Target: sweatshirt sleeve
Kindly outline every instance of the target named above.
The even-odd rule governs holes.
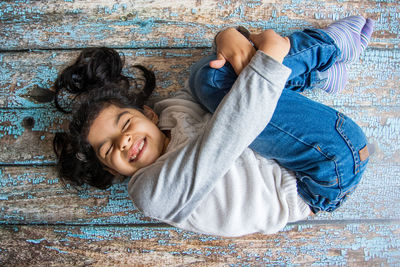
[[[128,186],[129,194],[136,207],[146,215],[166,222],[179,223],[186,219],[202,200],[213,188],[217,179],[223,176],[228,171],[235,161],[260,133],[266,127],[272,116],[286,81],[290,74],[291,70],[260,51],[257,51],[255,56],[239,76],[232,88],[222,101],[206,126],[204,132],[196,139],[179,148],[164,155],[151,165],[138,171],[131,179]]]

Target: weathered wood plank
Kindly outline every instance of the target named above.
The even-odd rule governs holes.
[[[27,224],[60,224],[133,224],[138,224],[142,223],[155,222],[148,218],[146,218],[136,210],[128,196],[126,188],[126,184],[115,185],[106,191],[100,190],[96,190],[92,188],[78,192],[73,188],[68,185],[65,189],[63,185],[59,180],[57,173],[54,167],[29,167],[4,167],[0,169],[0,208],[0,224]]]
[[[40,52],[36,53],[17,53],[3,54],[0,60],[3,64],[0,67],[0,92],[0,106],[5,107],[47,107],[50,99],[41,97],[41,90],[45,91],[52,85],[59,71],[75,58],[78,52]],[[343,93],[336,95],[331,95],[318,91],[309,94],[313,98],[326,104],[335,106],[344,105],[355,106],[400,105],[400,89],[396,82],[400,79],[400,71],[397,67],[400,63],[400,50],[390,50],[368,49],[361,62],[353,65],[349,72],[350,79],[347,88]],[[132,50],[125,51],[127,66],[139,63],[152,67],[156,74],[157,82],[157,96],[166,97],[171,93],[182,88],[184,81],[188,78],[190,65],[207,52],[203,50],[189,49],[187,50],[140,50],[136,51]],[[130,69],[125,70],[128,75]]]
[[[399,152],[400,108],[400,38],[400,6],[398,1],[318,0],[247,1],[201,0],[178,1],[112,0],[85,1],[81,0],[46,0],[0,1],[0,51],[8,50],[0,54],[0,169],[0,265],[11,266],[50,265],[54,266],[97,265],[185,265],[194,264],[202,266],[239,265],[400,265],[400,159]],[[252,30],[270,28],[284,34],[307,27],[323,27],[337,18],[359,13],[377,20],[371,46],[349,72],[350,84],[342,95],[328,96],[321,92],[306,93],[312,98],[341,110],[361,124],[371,142],[376,144],[377,149],[363,180],[351,198],[336,213],[319,215],[287,227],[281,232],[272,236],[252,235],[236,239],[220,238],[190,233],[164,226],[138,213],[127,196],[125,185],[116,185],[106,191],[89,189],[78,194],[64,190],[55,173],[51,142],[54,133],[67,125],[68,118],[54,111],[47,100],[40,97],[41,93],[49,89],[58,72],[79,53],[73,49],[101,45],[119,48],[126,53],[128,66],[136,62],[152,67],[156,72],[158,83],[156,98],[169,96],[182,87],[184,81],[188,76],[188,67],[206,51],[200,48],[210,47],[212,38],[224,26],[241,24]],[[33,49],[49,49],[50,51],[30,51]],[[7,52],[16,50],[30,52]]]
[[[399,17],[395,15],[400,12],[398,4],[394,1],[367,1],[345,0],[339,3],[333,0],[281,1],[214,1],[210,0],[170,1],[111,1],[105,0],[89,1],[34,1],[25,0],[21,1],[4,1],[0,3],[0,50],[71,48],[77,48],[102,45],[116,47],[134,48],[147,47],[199,47],[210,46],[212,38],[218,30],[224,26],[242,24],[253,30],[258,29],[272,28],[285,35],[294,29],[309,27],[320,27],[342,16],[359,13],[378,20],[373,45],[384,47],[394,47],[399,44],[398,37]]]
[[[125,183],[116,185],[105,191],[88,188],[79,192],[70,187],[65,190],[58,178],[55,168],[50,166],[32,167],[0,167],[0,224],[95,224],[108,225],[154,223],[158,222],[146,217],[136,210],[128,196]],[[334,213],[321,213],[316,216],[308,218],[310,223],[323,221],[338,222],[343,221],[400,220],[400,165],[385,164],[378,162],[373,159],[361,183],[353,194],[343,206]]]
[[[78,55],[80,51],[37,51],[35,52],[11,53],[4,53],[0,54],[0,107],[7,107],[25,108],[34,107],[49,107],[49,101],[52,100],[47,97],[41,97],[42,91],[51,88],[59,72],[73,62]],[[152,69],[155,73],[157,81],[157,95],[161,97],[168,97],[170,93],[183,88],[184,82],[189,76],[189,67],[195,60],[199,59],[204,55],[208,54],[206,50],[202,49],[174,49],[150,50],[141,49],[137,50],[119,50],[124,54],[126,63],[124,73],[132,78],[134,70],[129,67],[138,64],[142,64]]]
[[[65,129],[68,123],[68,117],[50,109],[40,108],[36,109],[0,109],[0,165],[19,164],[47,164],[55,162],[55,156],[52,149],[52,141],[55,132]],[[355,120],[363,129],[370,142],[375,144],[377,149],[374,157],[378,159],[394,164],[400,163],[400,156],[398,152],[400,148],[399,134],[400,130],[400,120],[398,114],[400,114],[400,106],[390,107],[375,106],[369,107],[354,107],[338,106],[337,109]]]
[[[129,265],[140,264],[146,266],[154,266],[154,262],[159,266],[172,266],[193,264],[197,266],[244,265],[304,265],[308,266],[313,264],[357,266],[364,264],[371,266],[383,265],[388,266],[397,266],[400,262],[400,224],[338,224],[289,226],[281,233],[267,236],[257,234],[234,239],[230,238],[219,238],[182,231],[172,228],[146,228],[94,226],[0,226],[0,263],[6,266],[45,266],[49,264],[53,266],[80,266],[87,265],[104,266]]]
[[[12,53],[6,53],[0,54],[0,107],[15,108],[42,107],[48,107],[51,99],[42,95],[53,85],[58,73],[76,58],[80,51],[36,51],[38,52]],[[393,105],[400,106],[400,87],[397,83],[400,79],[400,49],[384,49],[368,48],[357,63],[353,64],[349,70],[349,82],[344,92],[332,96],[318,90],[309,94],[313,99],[332,106],[382,106]],[[211,51],[203,49],[191,49],[135,50],[118,50],[125,54],[127,68],[124,73],[132,75],[132,70],[128,67],[137,64],[142,64],[150,67],[155,71],[157,80],[157,96],[166,97],[171,93],[182,88],[184,82],[189,76],[189,68],[194,62]]]
[[[55,162],[55,157],[52,146],[52,141],[54,136],[54,132],[67,128],[67,116],[60,116],[60,113],[53,110],[43,109],[19,109],[15,110],[12,109],[8,110],[0,110],[0,145],[0,164],[29,164],[42,163],[46,164]]]

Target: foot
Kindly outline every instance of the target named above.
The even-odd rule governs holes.
[[[325,74],[327,78],[325,83],[323,87],[321,89],[325,90],[327,93],[331,94],[335,94],[341,92],[345,87],[347,83],[347,75],[346,64],[342,62],[336,62],[336,63],[332,65],[329,69],[324,72],[320,74]]]
[[[374,25],[374,21],[371,19],[367,18],[364,26],[361,31],[361,52],[365,50],[366,46],[367,47],[371,37],[373,30]]]
[[[323,29],[335,42],[341,51],[341,55],[338,57],[337,62],[352,62],[358,59],[360,54],[367,46],[371,36],[373,28],[373,21],[369,19],[367,20],[361,16],[352,16],[340,20],[330,24],[327,28]]]

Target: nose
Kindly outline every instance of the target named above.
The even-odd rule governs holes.
[[[124,135],[120,138],[119,143],[119,147],[121,151],[122,151],[129,148],[129,145],[131,141],[131,136],[129,135]]]

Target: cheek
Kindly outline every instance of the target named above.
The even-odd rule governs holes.
[[[109,168],[120,174],[122,174],[122,171],[126,168],[123,163],[119,155],[116,154],[118,153],[111,153],[111,154],[107,161],[103,160],[101,160],[102,164],[108,168]]]
[[[109,167],[112,169],[117,173],[123,175],[130,175],[133,170],[132,169],[132,165],[131,167],[128,163],[117,160]]]
[[[124,166],[120,164],[124,163],[123,162],[121,158],[121,156],[119,152],[118,151],[113,153],[112,153],[110,158],[109,161],[112,166]]]

